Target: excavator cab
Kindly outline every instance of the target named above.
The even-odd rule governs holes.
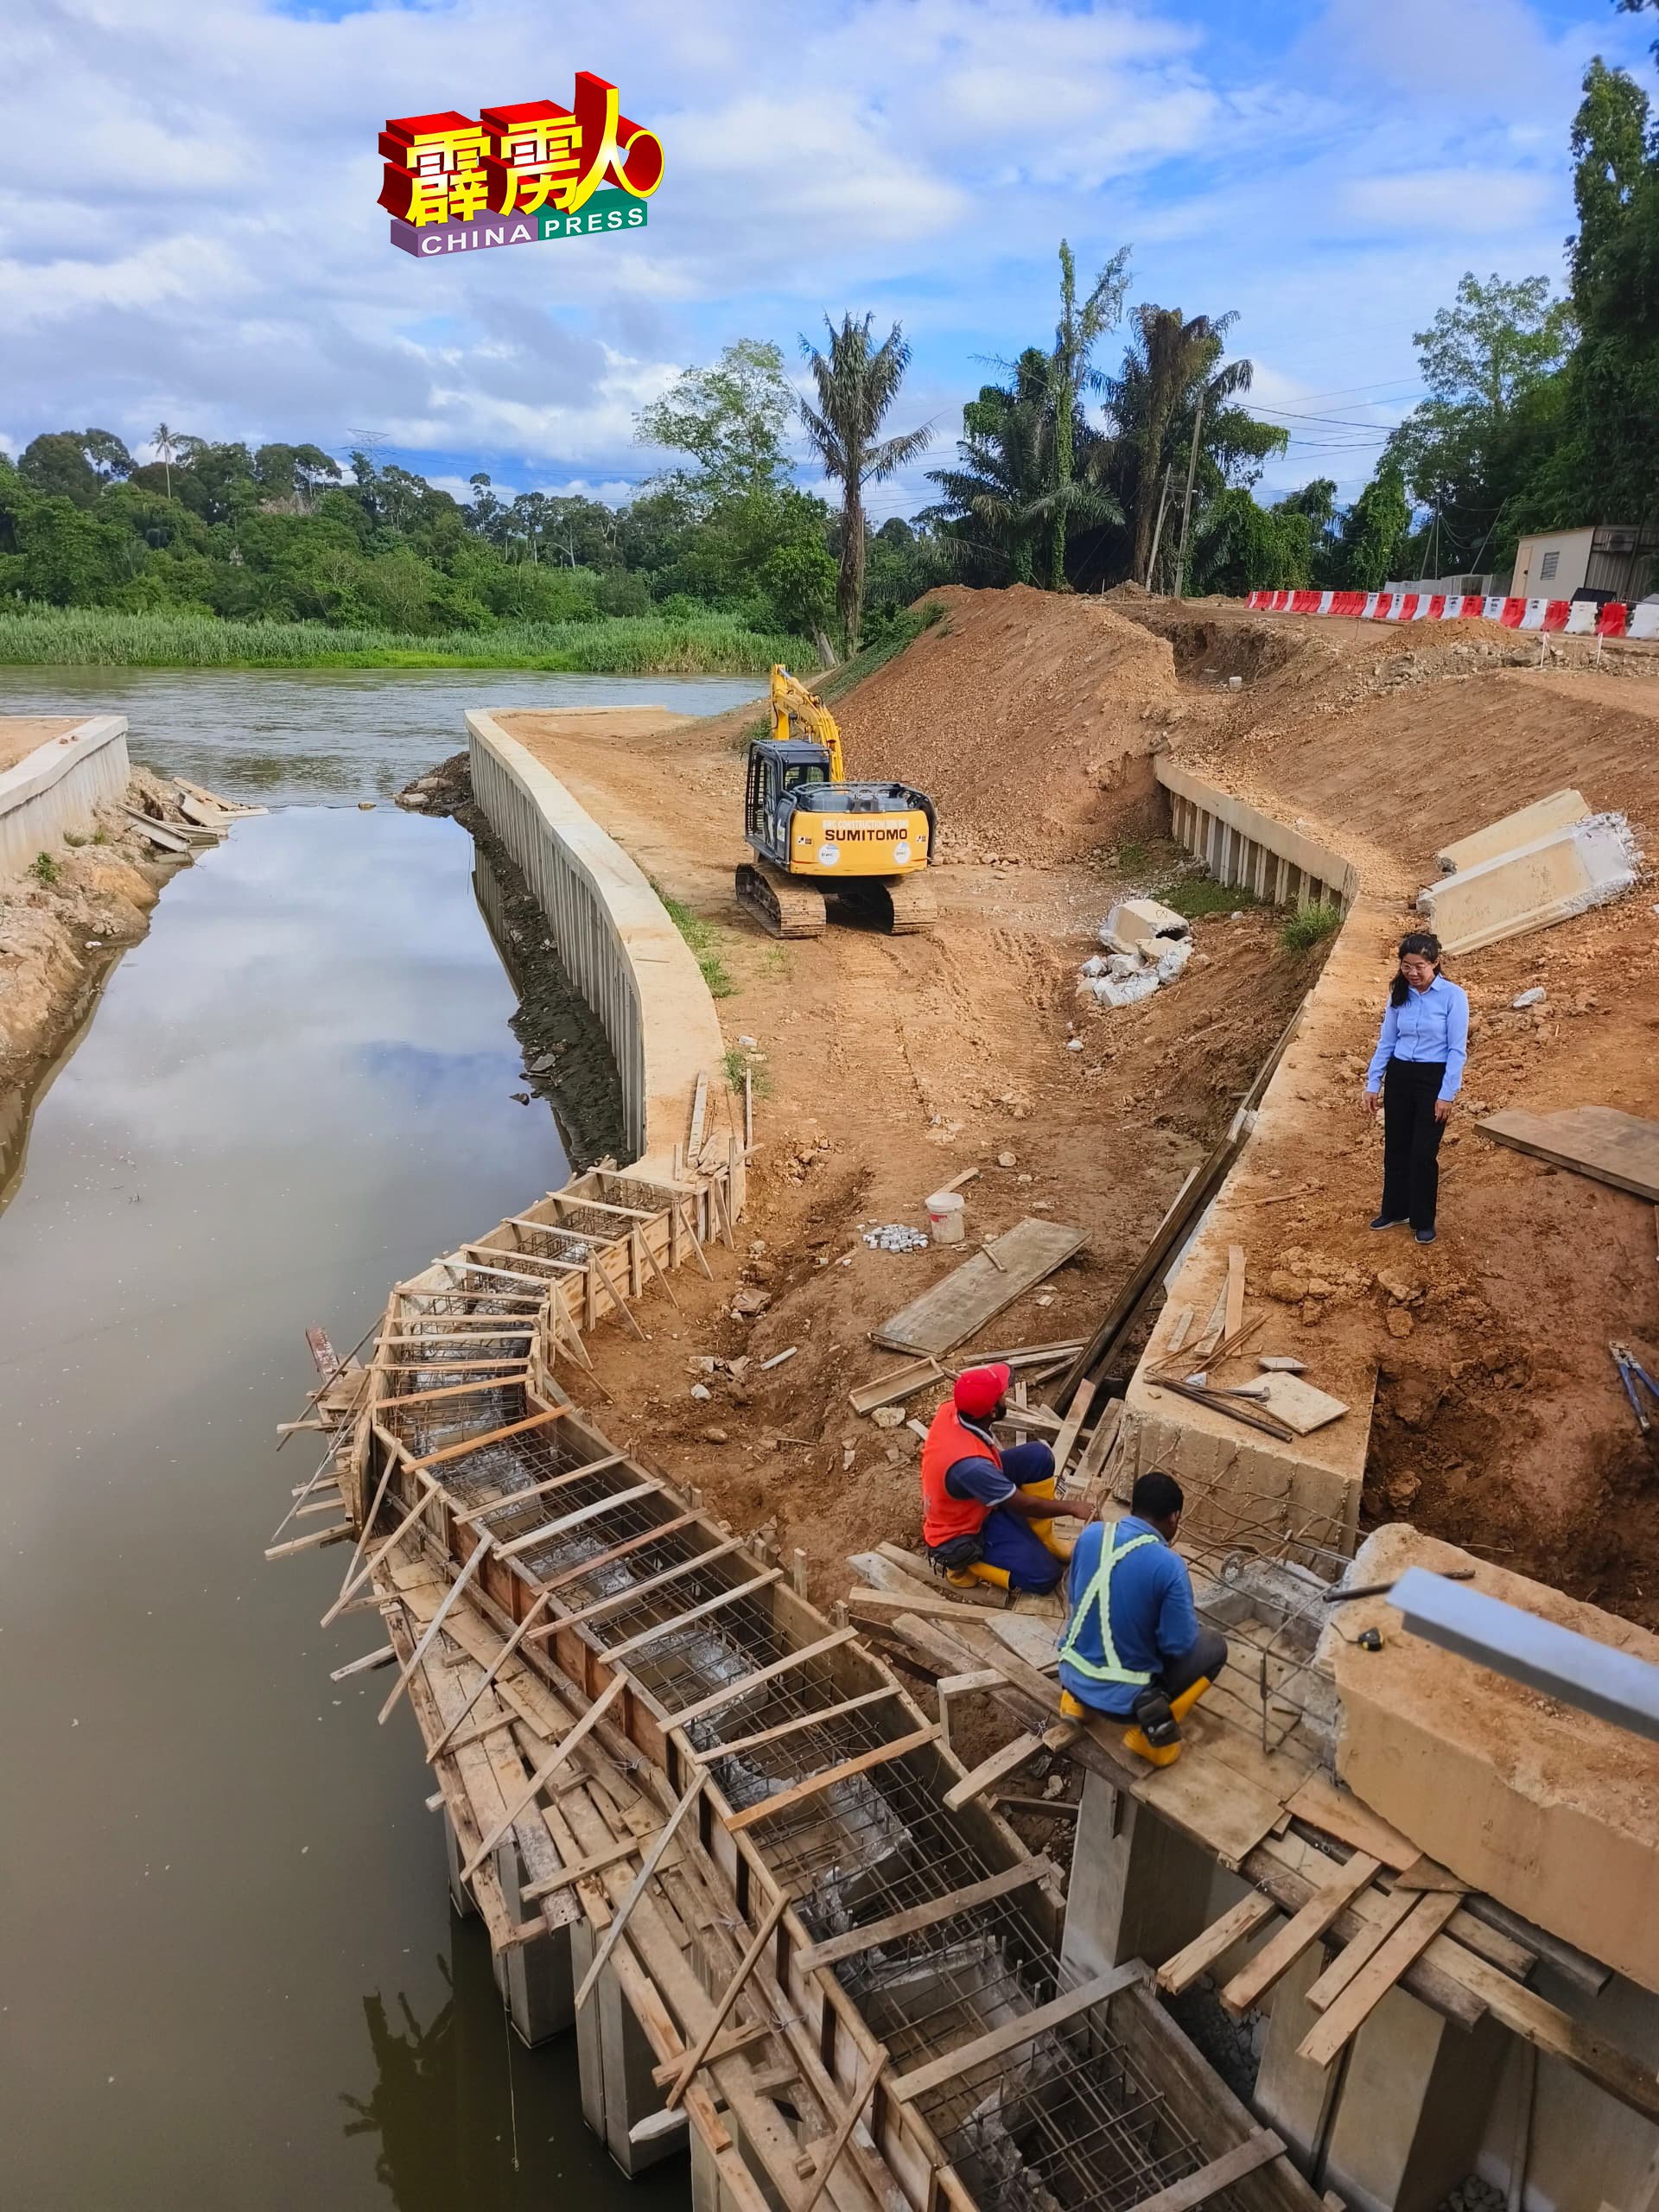
[[[752,741],[747,760],[744,833],[755,858],[737,870],[736,895],[775,935],[818,936],[825,926],[830,894],[855,914],[896,934],[928,927],[934,918],[933,900],[922,878],[937,847],[937,817],[931,799],[902,784],[846,781],[838,728],[823,702],[779,664],[771,672],[771,734]]]

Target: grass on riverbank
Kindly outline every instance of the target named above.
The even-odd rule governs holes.
[[[494,629],[425,636],[363,628],[333,628],[321,624],[241,621],[192,614],[126,613],[101,609],[25,607],[0,611],[0,664],[139,666],[161,668],[416,669],[518,669],[590,674],[765,674],[774,661],[808,664],[813,650],[805,640],[785,634],[763,635],[716,613],[679,619],[618,617],[548,624],[505,624]]]
[[[712,997],[719,999],[733,995],[737,988],[719,951],[720,937],[714,926],[694,914],[683,902],[666,893],[660,885],[652,884],[669,916],[696,958]]]

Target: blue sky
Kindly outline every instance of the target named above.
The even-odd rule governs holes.
[[[742,334],[795,341],[847,308],[902,320],[916,357],[894,426],[934,425],[934,453],[879,494],[876,512],[911,512],[929,496],[923,470],[950,457],[962,404],[1001,358],[1052,334],[1058,238],[1068,236],[1087,275],[1122,242],[1134,247],[1133,298],[1239,317],[1233,342],[1257,365],[1255,397],[1296,435],[1267,491],[1328,473],[1351,491],[1420,388],[1411,340],[1466,270],[1558,276],[1572,214],[1566,137],[1586,60],[1598,51],[1653,86],[1652,26],[1596,0],[1336,0],[1312,5],[1087,0],[569,0],[554,12],[493,0],[429,0],[423,6],[276,6],[238,0],[42,0],[10,28],[0,121],[10,156],[0,190],[0,445],[16,451],[41,429],[99,424],[141,446],[157,420],[207,437],[311,439],[341,454],[366,429],[395,457],[458,489],[478,467],[510,488],[582,489],[620,499],[660,459],[632,442],[632,416],[683,366]],[[578,67],[616,81],[626,112],[660,133],[668,166],[645,232],[417,264],[389,245],[374,140],[386,117],[549,95],[567,101]]]

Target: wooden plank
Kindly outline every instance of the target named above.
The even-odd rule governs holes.
[[[400,1700],[415,1669],[435,1640],[448,1613],[461,1598],[473,1577],[493,1548],[486,1540],[480,1539],[450,1585],[430,1619],[410,1661],[386,1698],[376,1719],[382,1726]]]
[[[1273,1936],[1220,1993],[1222,2005],[1237,2015],[1255,2008],[1310,1945],[1320,1939],[1339,1914],[1380,1872],[1380,1861],[1367,1853],[1357,1851],[1345,1864],[1332,1867],[1307,1904]]]
[[[1224,1337],[1229,1338],[1237,1335],[1243,1325],[1245,1287],[1245,1256],[1242,1245],[1229,1245],[1225,1294]]]
[[[1382,1909],[1341,1948],[1306,1992],[1306,2001],[1315,2011],[1322,2011],[1344,1990],[1418,1902],[1414,1893],[1395,1889],[1382,1900]]]
[[[682,1727],[788,1671],[819,1657],[855,1638],[858,1631],[851,1627],[843,1627],[734,1681],[671,1716],[673,1726]]]
[[[874,1341],[886,1349],[918,1355],[940,1355],[964,1342],[1076,1253],[1086,1241],[1084,1231],[1067,1224],[1029,1216],[994,1242],[995,1259],[979,1251],[871,1333]]]
[[[1492,2017],[1503,2025],[1535,2044],[1544,2054],[1560,2059],[1632,2110],[1650,2120],[1659,2120],[1659,2080],[1650,2059],[1637,2060],[1484,1961],[1471,1955],[1459,1972],[1471,1991],[1485,2003]],[[1419,1910],[1438,1901],[1427,1897]]]
[[[590,1246],[589,1264],[598,1274],[615,1310],[637,1340],[646,1341],[646,1334],[632,1313],[626,1297],[618,1288],[604,1262],[597,1246]]]
[[[1095,1389],[1093,1382],[1086,1379],[1078,1384],[1053,1446],[1056,1479],[1063,1478],[1070,1456],[1091,1403]]]
[[[629,1834],[607,1847],[560,1869],[559,1872],[524,1886],[519,1892],[522,1902],[530,1903],[561,1891],[638,1854],[646,1847],[647,1839]]]
[[[1285,2145],[1280,2138],[1269,2129],[1256,2129],[1247,2139],[1191,2176],[1140,2202],[1131,2212],[1192,2212],[1241,2179],[1284,2154]]]
[[[1181,1994],[1235,1945],[1252,1934],[1264,1921],[1274,1916],[1278,1910],[1272,1900],[1261,1891],[1253,1889],[1181,1950],[1170,1958],[1157,1970],[1158,1988],[1172,1995]]]
[[[1388,1993],[1436,1936],[1459,1904],[1458,1897],[1442,1893],[1424,1895],[1329,2007],[1298,2047],[1298,2055],[1321,2067],[1328,2066]]]
[[[550,1594],[602,1568],[647,1545],[700,1521],[699,1515],[689,1510],[588,1558],[549,1580],[543,1586]]]
[[[524,1791],[506,1816],[480,1844],[461,1871],[461,1879],[467,1879],[503,1840],[551,1777],[593,1731],[626,1685],[627,1676],[619,1671],[595,1700],[562,1738],[547,1760],[535,1771]]]
[[[946,1381],[945,1370],[931,1357],[913,1360],[849,1391],[848,1399],[856,1412],[865,1415],[886,1405],[901,1401],[932,1382]]]
[[[521,1490],[501,1493],[498,1497],[454,1516],[458,1526],[468,1526],[574,1483],[587,1476],[622,1462],[627,1455],[619,1451]]]
[[[533,1252],[517,1247],[493,1247],[468,1244],[457,1249],[467,1257],[469,1265],[474,1255],[487,1254],[493,1258],[510,1256],[518,1258],[527,1265],[549,1268],[557,1273],[581,1273],[580,1263]],[[531,1281],[533,1277],[518,1277],[514,1279]]]
[[[423,1469],[449,1461],[566,1416],[573,1409],[568,1405],[564,1405],[525,1418],[419,1458],[411,1458],[408,1463],[412,1471]]]
[[[579,1626],[610,1611],[628,1605],[693,1572],[742,1548],[744,1539],[734,1537],[629,1587],[594,1601],[577,1611],[564,1616],[556,1623],[550,1624],[549,1632]]]
[[[1377,1859],[1382,1865],[1399,1871],[1410,1867],[1421,1856],[1418,1847],[1375,1813],[1350,1791],[1333,1785],[1319,1774],[1312,1772],[1285,1802],[1285,1810],[1313,1827]]]
[[[1604,1182],[1649,1201],[1659,1202],[1659,1122],[1602,1106],[1586,1105],[1541,1114],[1511,1109],[1477,1122],[1476,1128],[1490,1139],[1556,1166]]]
[[[623,1901],[619,1904],[573,2003],[575,2011],[580,2012],[620,1939],[628,1919],[677,1832],[700,1799],[707,1780],[707,1773],[700,1769],[658,1832]],[[613,1689],[625,1678],[619,1675],[611,1686]]]
[[[349,1539],[354,1535],[353,1525],[348,1522],[343,1522],[327,1529],[311,1531],[300,1536],[265,1548],[264,1556],[269,1560],[283,1558],[302,1551],[322,1548]]]
[[[769,2020],[753,2024],[723,2036],[707,2055],[705,2063],[712,2068],[724,2058],[751,2047],[756,2043],[778,2033],[776,2024]],[[665,2088],[677,2077],[681,2062],[677,2058],[653,2067],[652,2078],[657,2086]],[[798,2078],[795,2068],[790,2067],[787,2077],[791,2081]]]
[[[876,2086],[885,2059],[885,2052],[879,2052],[868,2063],[837,2123],[831,2138],[807,2177],[807,2189],[798,2208],[798,2212],[812,2212],[829,2182],[830,2173],[845,2150]]]
[[[607,1514],[620,1506],[662,1491],[664,1485],[652,1478],[638,1484],[607,1496],[541,1526],[498,1548],[504,1560],[533,1548],[554,1537]]]
[[[798,1955],[803,1971],[830,1967],[873,1948],[896,1942],[1048,1878],[1055,1871],[1048,1859],[1040,1856],[957,1889],[943,1897],[874,1921],[808,1948]]]
[[[416,1391],[390,1393],[377,1402],[377,1410],[383,1417],[404,1407],[438,1399],[512,1389],[515,1377],[497,1374],[476,1381],[442,1386]],[[528,1377],[528,1363],[523,1358],[499,1363],[468,1363],[469,1367],[484,1364],[514,1367],[518,1376]],[[395,1367],[388,1372],[393,1377],[400,1371]]]
[[[800,1715],[772,1727],[691,1753],[706,1764],[754,1749],[803,1730],[823,1725],[866,1707],[903,1694],[895,1685],[885,1686]]]
[[[908,2103],[969,2070],[1025,2044],[1145,1977],[1147,1969],[1137,1960],[1088,1980],[1076,1988],[893,2081],[888,2092],[896,2101]]]
[[[669,2088],[664,2101],[668,2110],[676,2107],[690,2082],[702,2065],[769,1941],[772,1938],[791,1902],[786,1890],[772,1899],[697,2039],[688,2052],[681,2070]]]
[[[781,1579],[782,1568],[773,1567],[670,1619],[640,1632],[619,1645],[604,1649],[601,1656],[609,1663],[630,1655],[662,1637],[674,1632],[738,1600],[750,1596]]]
[[[709,1078],[707,1070],[700,1071],[696,1079],[690,1111],[686,1147],[688,1162],[694,1166],[703,1140]]]
[[[943,1802],[947,1810],[954,1811],[979,1796],[1044,1750],[1043,1736],[1036,1732],[1022,1732],[973,1768],[947,1792]]]
[[[454,1729],[460,1727],[482,1695],[493,1684],[508,1660],[524,1641],[537,1615],[550,1602],[551,1592],[544,1589],[537,1597],[524,1618],[489,1664],[480,1683],[467,1700],[451,1728],[428,1754],[427,1762],[429,1765],[445,1747]]]
[[[397,1655],[392,1644],[387,1643],[331,1672],[330,1681],[337,1682],[359,1673],[377,1670],[384,1666],[396,1662]]]
[[[931,1725],[821,1770],[782,1792],[724,1818],[724,1827],[734,1834],[791,1808],[837,1783],[906,1754],[936,1739],[938,1730]]]

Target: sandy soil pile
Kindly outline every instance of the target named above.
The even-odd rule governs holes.
[[[938,804],[944,850],[954,855],[1043,861],[1071,857],[1122,827],[1134,806],[1150,808],[1154,785],[1148,758],[1187,713],[1168,645],[1097,598],[1058,596],[1023,587],[993,592],[952,587],[928,595],[948,609],[943,620],[836,706],[853,776],[899,778],[929,792]]]

